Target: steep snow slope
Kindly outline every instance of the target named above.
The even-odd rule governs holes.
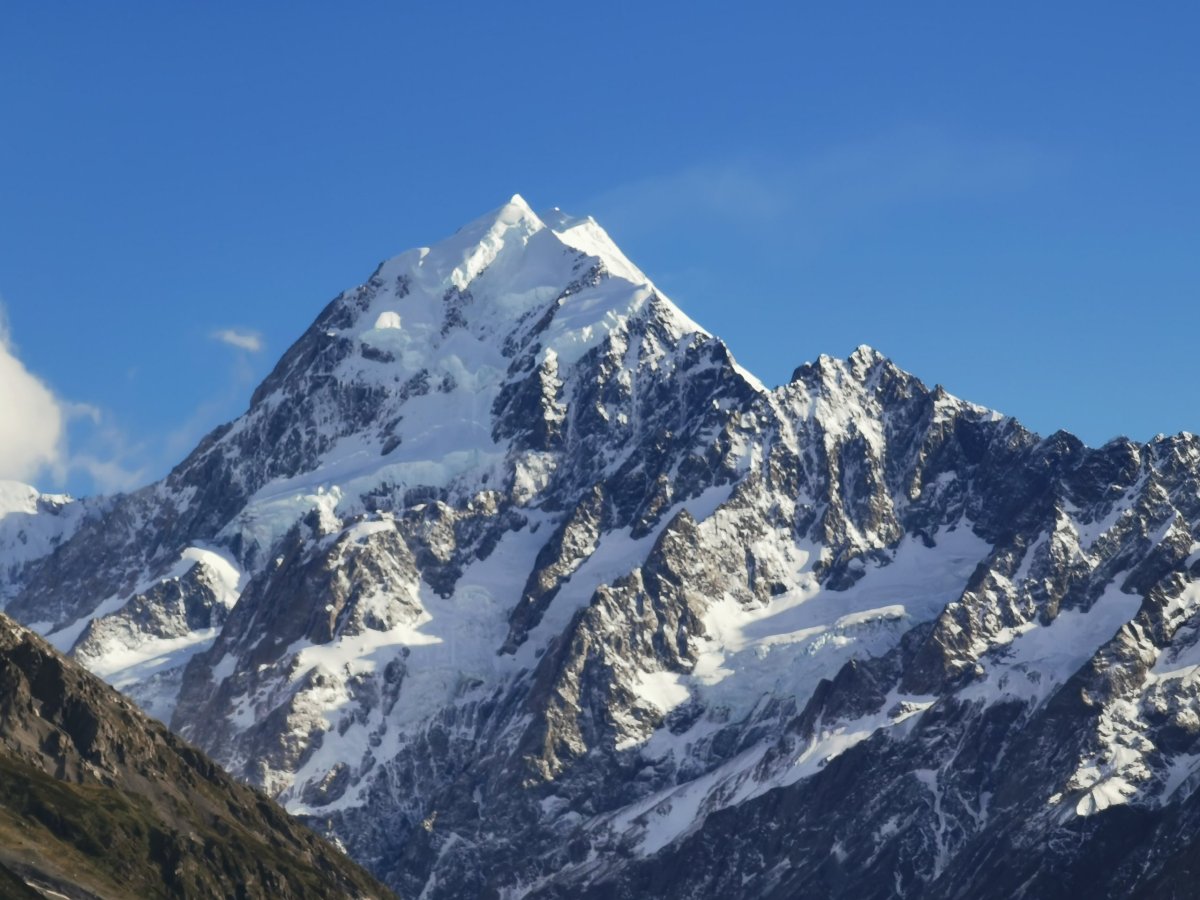
[[[212,433],[160,484],[94,506],[13,573],[11,609],[242,776],[340,839],[353,855],[406,894],[450,897],[488,894],[713,895],[951,895],[954,883],[1015,889],[996,873],[999,848],[1051,842],[1059,885],[1087,869],[1082,835],[1128,810],[1187,816],[1200,760],[1195,582],[1200,578],[1200,446],[1191,435],[1088,449],[1065,433],[1040,440],[1012,420],[927,387],[869,348],[799,367],[789,384],[768,391],[626,259],[594,220],[533,211],[519,197],[441,242],[385,261],[366,283],[335,298],[256,391],[246,415]],[[1150,866],[1138,878],[1170,877]]]

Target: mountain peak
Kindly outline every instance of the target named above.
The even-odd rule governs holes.
[[[598,222],[590,215],[578,217],[569,215],[557,207],[541,214],[541,218],[564,244],[599,259],[611,275],[624,279],[636,285],[651,284],[649,278],[629,260]]]
[[[591,392],[598,364],[607,378],[632,365],[661,373],[680,365],[702,365],[694,344],[712,337],[658,292],[591,217],[573,218],[557,209],[545,222],[518,196],[430,246],[409,250],[382,263],[367,282],[340,295],[285,355],[254,394],[249,412],[181,465],[182,472],[211,452],[229,459],[239,491],[252,500],[242,520],[225,526],[265,549],[294,521],[294,502],[275,498],[302,497],[301,509],[332,503],[344,512],[372,490],[398,490],[402,499],[410,486],[439,491],[470,491],[514,476],[507,469],[525,448],[510,444],[510,437],[531,427],[542,429],[545,447],[571,404],[600,418],[619,416],[621,428],[638,429],[644,418],[638,405],[628,410],[613,405],[635,386],[623,384],[612,397],[571,400]],[[334,484],[346,493],[344,502],[317,491]],[[281,433],[290,435],[287,453],[273,446]],[[733,363],[734,370],[757,391],[762,387]],[[721,368],[705,359],[703,365],[714,374]],[[508,407],[513,421],[499,421]]]
[[[879,351],[864,343],[855,348],[849,357],[849,361],[857,365],[871,366],[886,361],[887,357]]]
[[[524,248],[533,236],[547,228],[520,195],[514,195],[509,202],[471,221],[446,238],[431,247],[407,251],[388,261],[381,267],[401,273],[411,269],[423,285],[432,290],[465,289],[503,254]]]
[[[651,285],[650,279],[628,258],[593,216],[573,216],[557,206],[537,214],[520,194],[514,194],[508,202],[473,220],[433,247],[404,253],[388,261],[406,265],[416,261],[419,267],[429,270],[447,282],[446,286],[463,290],[504,251],[514,246],[525,249],[536,234],[545,233],[533,246],[548,245],[551,252],[560,251],[551,237],[564,247],[599,260],[608,274],[636,285]]]
[[[518,193],[507,203],[479,217],[432,246],[405,251],[382,264],[371,279],[372,298],[350,291],[342,299],[351,306],[353,325],[341,332],[374,346],[383,341],[387,353],[403,348],[410,357],[421,346],[437,345],[465,327],[477,340],[492,341],[505,337],[525,316],[540,310],[555,321],[542,344],[574,358],[623,321],[641,311],[651,299],[672,331],[681,334],[705,332],[661,295],[591,216],[574,217],[555,207],[539,217]],[[552,313],[549,308],[561,298],[564,307]]]

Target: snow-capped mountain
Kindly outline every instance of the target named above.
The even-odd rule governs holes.
[[[1042,440],[1007,418],[926,386],[868,347],[799,367],[790,383],[770,391],[737,364],[723,343],[685,316],[621,253],[594,220],[535,213],[519,197],[441,242],[385,261],[366,283],[335,298],[256,391],[244,416],[212,433],[163,481],[133,494],[91,503],[28,554],[4,557],[11,614],[35,627],[231,769],[342,842],[351,854],[407,896],[1014,896],[1169,890],[1184,874],[1200,821],[1193,791],[1200,779],[1200,440],[1190,435],[1090,449],[1063,432]]]

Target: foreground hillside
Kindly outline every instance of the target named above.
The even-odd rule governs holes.
[[[398,255],[328,305],[253,394],[247,413],[209,435],[165,480],[128,495],[77,503],[15,489],[0,535],[7,609],[246,780],[328,834],[400,893],[430,897],[940,897],[1121,895],[1186,880],[1200,776],[1200,440],[1189,434],[1089,448],[1065,432],[1041,438],[1012,419],[926,385],[871,348],[799,366],[788,384],[767,389],[628,260],[593,220],[533,211],[518,197],[439,243]]]
[[[41,897],[28,884],[67,897],[140,900],[151,898],[300,898],[333,897],[386,898],[392,895],[328,844],[298,824],[260,794],[234,781],[204,756],[140,712],[110,688],[52,650],[42,640],[0,614],[0,898]]]

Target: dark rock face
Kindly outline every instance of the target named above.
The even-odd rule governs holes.
[[[78,527],[14,571],[11,610],[100,671],[233,771],[308,819],[401,893],[431,897],[494,896],[962,897],[1119,895],[1179,890],[1190,871],[1200,766],[1200,440],[1190,435],[1088,448],[1065,432],[1041,439],[1011,420],[926,386],[870,348],[798,367],[790,384],[768,391],[646,281],[591,220],[541,219],[516,201],[438,245],[385,262],[366,284],[335,299],[257,391],[245,416],[209,436],[163,483],[93,506]]]
[[[234,781],[203,755],[136,710],[132,704],[33,635],[0,614],[0,891],[5,897],[42,896],[27,884],[70,897],[139,898],[221,896],[292,898],[319,896],[390,897],[390,893],[332,847],[292,820],[264,796]]]

